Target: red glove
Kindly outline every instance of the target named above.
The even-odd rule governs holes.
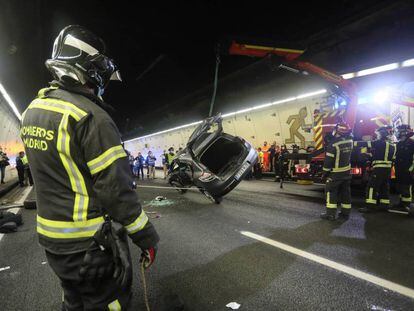
[[[157,246],[155,246],[148,249],[142,251],[140,262],[141,263],[143,263],[145,269],[147,269],[152,265],[155,260],[156,255],[157,251]]]

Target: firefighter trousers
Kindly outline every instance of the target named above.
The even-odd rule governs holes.
[[[389,194],[389,186],[391,170],[390,168],[374,168],[370,176],[367,186],[366,192],[365,203],[370,207],[376,208],[374,206],[380,205],[385,207],[389,207],[390,203]]]
[[[47,260],[52,269],[60,280],[63,291],[63,303],[65,311],[74,311],[127,310],[129,301],[131,296],[131,288],[125,289],[118,287],[112,279],[102,280],[93,283],[84,281],[79,275],[79,270],[84,258],[85,252],[81,252],[67,255],[57,255],[46,251]]]
[[[351,178],[341,179],[337,179],[331,177],[327,179],[325,187],[326,205],[328,211],[336,210],[340,203],[341,211],[345,214],[349,214],[351,209],[351,192],[350,188],[351,184]]]

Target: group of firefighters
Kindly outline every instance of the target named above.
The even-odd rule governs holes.
[[[372,155],[371,170],[365,197],[365,206],[358,210],[363,213],[368,213],[380,211],[387,211],[390,207],[390,189],[391,169],[395,168],[395,179],[400,198],[400,202],[393,209],[405,210],[410,215],[414,215],[414,210],[411,205],[414,164],[414,142],[411,138],[413,132],[409,125],[398,125],[393,132],[392,126],[383,126],[376,130],[376,139],[372,141],[353,141],[351,128],[346,123],[338,123],[329,137],[325,150],[326,155],[323,167],[324,177],[326,181],[325,191],[326,199],[326,211],[320,215],[322,219],[333,220],[337,218],[348,219],[351,209],[351,154],[354,147],[363,147],[369,149]],[[340,211],[337,216],[337,207],[341,207]],[[397,142],[393,143],[393,135]]]

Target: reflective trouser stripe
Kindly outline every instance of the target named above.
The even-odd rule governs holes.
[[[351,204],[347,204],[341,203],[341,207],[347,209],[351,209]]]
[[[133,234],[143,229],[147,223],[148,222],[148,218],[144,211],[142,210],[141,214],[135,219],[135,221],[125,227],[127,230],[128,234]]]
[[[108,167],[116,160],[123,157],[126,157],[127,155],[125,151],[121,145],[117,146],[115,146],[107,150],[99,156],[96,158],[88,162],[87,164],[89,168],[91,174],[93,175],[103,170]]]
[[[61,239],[67,239],[82,238],[91,237],[95,234],[97,230],[104,221],[104,217],[99,217],[85,221],[80,222],[62,221],[58,221],[50,220],[43,218],[38,215],[37,218],[37,232],[42,235],[52,238]]]
[[[114,301],[107,305],[109,306],[108,307],[109,311],[119,311],[121,310],[121,306],[118,300],[116,300]]]
[[[76,164],[73,160],[71,156],[70,149],[70,136],[68,130],[68,126],[69,114],[64,114],[58,129],[57,148],[60,157],[69,177],[70,182],[72,190],[75,195],[73,215],[73,221],[87,221],[87,213],[89,201],[89,197],[87,191],[85,182],[83,177]]]
[[[380,199],[380,203],[385,204],[390,204],[390,200],[388,199]]]
[[[401,201],[404,202],[411,202],[412,200],[412,187],[410,184],[408,196],[403,196],[402,194],[401,198]]]
[[[371,186],[369,189],[368,198],[366,198],[366,203],[376,204],[377,202],[373,197],[373,190],[374,190]]]
[[[340,167],[336,167],[332,169],[332,172],[345,172],[351,170],[351,165],[347,165],[349,166],[342,167],[338,168]]]
[[[334,204],[330,202],[330,192],[327,192],[326,195],[326,207],[329,208],[337,208],[337,204],[336,203]]]
[[[335,157],[335,155],[331,153],[327,152],[326,151],[326,156],[331,157]]]

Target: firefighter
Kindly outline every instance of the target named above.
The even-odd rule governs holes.
[[[414,142],[411,138],[413,132],[409,125],[401,125],[396,128],[395,135],[397,139],[397,147],[395,163],[395,171],[396,181],[400,195],[401,200],[397,208],[402,208],[407,211],[412,215],[414,214],[414,210],[411,206],[412,198],[412,190],[414,166]]]
[[[348,219],[351,209],[351,194],[350,190],[351,178],[351,167],[350,162],[353,145],[351,130],[349,126],[345,123],[338,123],[335,127],[332,133],[332,138],[326,148],[326,155],[323,167],[324,175],[326,179],[325,193],[326,197],[326,212],[321,214],[321,219],[332,220],[336,220],[336,212],[339,202],[341,205],[341,211],[338,216],[346,220]]]
[[[105,47],[102,40],[83,27],[71,25],[63,29],[55,40],[51,59],[46,61],[46,66],[55,79],[49,88],[42,89],[23,114],[20,131],[36,185],[37,209],[37,230],[40,244],[44,247],[48,263],[59,278],[63,289],[63,310],[125,310],[131,295],[131,268],[133,264],[129,253],[127,235],[142,250],[141,265],[147,269],[154,261],[159,238],[155,229],[142,209],[136,193],[132,188],[133,178],[131,174],[127,155],[122,145],[117,127],[103,107],[107,107],[102,98],[103,92],[111,79],[121,80],[119,74],[112,60],[105,56]]]
[[[396,146],[391,142],[392,130],[391,126],[384,126],[379,128],[375,131],[377,139],[373,141],[354,141],[354,147],[361,147],[370,148],[372,153],[372,171],[367,186],[365,200],[366,206],[359,209],[360,212],[365,213],[381,210],[388,210],[390,205],[389,190],[389,185],[392,163],[395,159],[396,150]]]

